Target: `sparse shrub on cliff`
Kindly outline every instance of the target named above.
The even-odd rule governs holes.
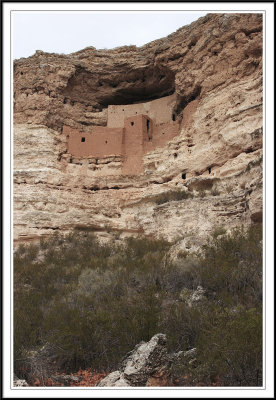
[[[220,195],[220,192],[217,187],[214,187],[211,191],[211,195],[213,196],[217,196]]]
[[[129,238],[123,245],[99,243],[91,233],[77,232],[64,236],[56,234],[48,240],[44,240],[42,246],[20,246],[15,253],[14,262],[14,349],[15,369],[19,376],[30,379],[31,372],[22,372],[27,353],[47,345],[50,350],[49,358],[53,364],[69,373],[80,368],[92,368],[98,371],[110,371],[115,368],[123,356],[142,340],[147,341],[158,331],[167,334],[170,351],[187,350],[196,346],[200,353],[191,371],[191,385],[213,385],[217,373],[223,385],[261,384],[261,345],[262,251],[261,228],[255,225],[248,230],[236,230],[230,235],[212,235],[201,257],[195,255],[177,259],[177,264],[169,263],[167,254],[171,245],[163,240],[151,240],[144,238]],[[180,296],[187,290],[192,294],[199,285],[204,288],[206,296],[199,302],[191,306]],[[228,341],[234,350],[232,354],[227,345]],[[225,359],[220,354],[228,354]],[[252,341],[248,344],[247,337]]]
[[[220,226],[216,226],[211,233],[211,236],[215,239],[217,239],[218,236],[226,234],[226,231],[224,227]]]
[[[206,191],[204,190],[200,190],[199,193],[199,197],[202,198],[206,197]]]
[[[228,194],[232,193],[233,189],[234,189],[234,185],[232,184],[228,184],[226,187],[226,191]],[[244,190],[244,187],[243,188]]]
[[[190,198],[193,198],[193,194],[191,192],[180,190],[173,190],[175,191],[170,191],[163,193],[160,194],[154,197],[153,200],[159,205],[172,201],[178,201]]]

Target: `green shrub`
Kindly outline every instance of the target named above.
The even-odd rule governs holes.
[[[260,309],[249,309],[247,310],[238,308],[233,310],[221,312],[216,316],[215,324],[206,321],[204,330],[201,334],[197,343],[197,348],[198,360],[200,364],[198,379],[211,384],[216,377],[222,380],[223,386],[262,386],[262,313]]]
[[[243,303],[253,307],[261,301],[262,297],[262,230],[260,226],[254,225],[246,232],[242,229],[235,229],[231,234],[220,236],[216,238],[214,237],[204,249],[205,253],[200,265],[198,272],[202,286],[207,289],[209,295],[213,298],[218,298],[227,305],[234,304]]]
[[[217,239],[218,236],[226,234],[226,229],[224,227],[220,226],[216,226],[211,233],[211,236],[215,239]]]
[[[163,193],[160,194],[154,197],[153,200],[159,205],[172,201],[178,201],[190,198],[194,197],[192,196],[194,195],[190,192],[181,190],[176,190],[174,191],[170,191]]]

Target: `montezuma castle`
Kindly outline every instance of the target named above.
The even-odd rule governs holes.
[[[63,126],[63,133],[66,137],[68,155],[71,155],[70,162],[75,158],[89,160],[91,158],[103,158],[113,156],[118,156],[122,158],[122,174],[129,175],[135,175],[143,172],[143,165],[142,161],[143,155],[155,149],[164,145],[179,133],[179,124],[176,120],[176,116],[173,111],[175,103],[175,94],[158,99],[143,103],[124,105],[109,105],[107,112],[107,126],[103,127],[98,126],[94,127],[88,132],[82,132],[67,126]]]
[[[255,223],[262,221],[263,86],[262,57],[263,51],[262,14],[209,14],[169,35],[140,47],[126,46],[108,50],[89,47],[71,54],[57,54],[38,51],[32,56],[14,61],[13,154],[13,194],[14,240],[20,242],[48,236],[55,230],[66,233],[76,230],[91,230],[104,240],[142,234],[154,238],[162,237],[177,244],[178,248],[187,251],[196,251],[216,225],[227,228]],[[183,192],[183,200],[170,200],[175,192]],[[169,201],[159,204],[159,195]]]

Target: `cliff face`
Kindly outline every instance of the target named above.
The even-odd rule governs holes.
[[[34,56],[14,61],[14,241],[40,237],[56,230],[89,229],[97,232],[104,237],[121,236],[138,233],[179,241],[180,247],[188,249],[198,246],[214,226],[230,227],[260,221],[262,214],[262,16],[257,14],[210,14],[162,39],[157,40],[142,47],[129,46],[108,50],[97,50],[91,47],[69,55],[48,54],[38,50]],[[138,175],[122,172],[123,159],[119,155],[91,159],[73,157],[69,154],[63,125],[87,134],[96,126],[107,126],[107,105],[125,105],[146,102],[174,94],[175,98],[173,111],[180,133],[163,145],[143,154],[141,171]],[[188,199],[157,205],[156,195],[178,189],[191,193]]]

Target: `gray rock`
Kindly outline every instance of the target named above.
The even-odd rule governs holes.
[[[114,371],[105,377],[97,386],[104,387],[124,387],[131,386],[130,382],[129,382],[124,378],[124,374],[122,372],[118,371]]]
[[[201,286],[198,286],[197,288],[192,294],[188,300],[187,303],[190,307],[194,305],[196,303],[202,300],[203,300],[205,291]]]
[[[26,381],[27,380],[21,379],[20,379],[15,375],[14,374],[13,381],[13,386],[16,387],[24,387],[29,386]]]
[[[149,342],[140,344],[140,346],[129,356],[123,361],[124,367],[124,375],[134,386],[138,385],[145,384],[148,378],[165,364],[167,364],[167,353],[166,344],[167,342],[165,334],[158,334],[154,336]]]
[[[145,386],[149,378],[159,370],[160,370],[167,366],[168,362],[168,356],[166,346],[167,340],[164,334],[159,333],[152,337],[149,342],[142,342],[135,346],[134,350],[128,353],[122,362],[120,369],[117,371],[113,372],[103,379],[97,386],[103,387],[104,386]]]
[[[177,364],[186,365],[195,360],[196,350],[195,348],[187,351],[180,351],[177,353],[168,354],[166,346],[167,342],[166,336],[160,333],[153,336],[149,342],[142,342],[135,346],[135,348],[126,355],[122,361],[120,368],[106,376],[102,381],[96,385],[100,387],[112,387],[119,386],[123,387],[132,386],[166,386],[170,368],[172,364]]]
[[[184,352],[183,357],[187,359],[190,359],[195,357],[196,353],[196,348],[191,348],[193,349]]]
[[[183,365],[187,364],[189,362],[195,358],[196,354],[196,348],[194,348],[187,351],[180,351],[176,353],[170,353],[168,356],[168,361],[170,362],[170,366],[172,364],[180,363]]]

